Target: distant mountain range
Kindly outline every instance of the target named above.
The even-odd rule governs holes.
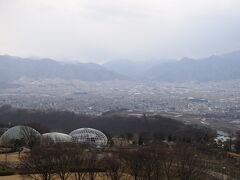
[[[166,63],[155,66],[144,73],[143,77],[145,80],[162,81],[178,82],[189,81],[216,81],[229,80],[240,79],[240,51],[236,51],[238,52],[234,52],[218,56],[213,56],[206,58],[194,60],[194,59],[185,58],[179,61],[171,63]]]
[[[78,79],[86,81],[101,81],[118,79],[122,79],[125,77],[109,70],[100,65],[92,63],[78,63],[72,64],[62,63],[49,59],[45,59],[35,60],[24,58],[9,56],[0,56],[0,82],[9,82],[18,79],[22,77],[27,77],[36,79],[49,78],[75,79]]]
[[[140,61],[122,60],[116,60],[108,62],[102,65],[104,66],[104,67],[114,72],[116,72],[120,74],[122,74],[130,78],[131,79],[141,79],[144,73],[153,67],[159,64],[159,61]]]
[[[125,75],[131,78],[139,79],[137,80],[154,81],[181,82],[188,81],[216,81],[227,80],[240,79],[240,51],[234,52],[218,56],[212,56],[205,58],[200,59],[196,59],[184,58],[180,60],[174,60],[167,62],[159,64],[159,62],[147,62],[115,61],[102,65],[111,70]]]
[[[146,81],[162,81],[173,82],[196,81],[216,81],[240,79],[240,51],[239,51],[217,56],[211,56],[207,58],[195,59],[184,58],[178,61],[170,61],[166,63],[160,63],[156,61],[142,62],[134,62],[125,60],[113,61],[100,65],[92,63],[78,63],[72,64],[59,62],[49,59],[45,59],[35,60],[10,56],[0,56],[0,82],[9,82],[13,80],[16,80],[22,77],[28,77],[37,79],[46,78],[78,79],[85,81],[101,81],[121,79],[128,79]]]

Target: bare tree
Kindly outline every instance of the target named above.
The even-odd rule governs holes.
[[[172,178],[174,177],[176,173],[175,169],[174,165],[175,167],[175,162],[174,151],[170,148],[166,147],[162,147],[158,150],[159,156],[158,155],[159,162],[159,166],[161,169],[163,174],[166,178],[168,180],[174,179]]]
[[[112,154],[108,155],[101,160],[103,161],[101,161],[104,167],[103,179],[112,180],[121,180],[123,177],[123,164],[122,160],[119,155],[118,153],[113,152]]]
[[[135,180],[144,180],[144,172],[143,174],[145,162],[145,158],[143,158],[143,150],[139,148],[135,150],[126,150],[122,152],[122,158],[124,159],[126,166],[126,173],[127,173],[134,177]]]
[[[144,163],[143,164],[142,171],[142,175],[144,179],[149,180],[153,180],[158,179],[160,174],[159,161],[158,154],[155,148],[156,147],[150,147],[146,149],[141,149],[141,151],[140,153],[142,157],[141,157]]]
[[[236,134],[236,136],[235,147],[238,154],[240,151],[240,131],[237,131]]]
[[[163,179],[163,171],[161,158],[161,154],[158,152],[160,151],[159,147],[154,145],[155,146],[151,146],[147,152],[144,153],[148,153],[145,155],[147,159],[144,161],[146,162],[144,167],[144,171],[146,175],[145,176],[146,179],[151,180],[156,180]]]
[[[155,180],[164,179],[164,165],[162,159],[163,159],[162,155],[164,154],[160,151],[163,151],[164,152],[162,146],[156,145],[155,144],[148,147],[138,149],[139,152],[139,158],[142,159],[141,161],[143,165],[142,164],[141,172],[142,170],[141,177],[138,178],[140,179],[149,180]],[[167,164],[166,162],[165,166]]]
[[[97,159],[97,154],[95,150],[85,150],[79,147],[79,145],[72,143],[56,143],[49,145],[50,144],[34,147],[29,156],[23,156],[21,159],[23,172],[24,172],[34,179],[38,180],[42,179],[43,180],[52,180],[53,175],[57,177],[62,180],[68,180],[73,172],[76,180],[83,180],[87,179],[94,180],[96,177],[99,170]]]
[[[51,180],[53,176],[54,172],[54,162],[53,155],[54,151],[49,150],[47,147],[41,146],[42,147],[37,147],[32,149],[31,153],[28,155],[23,156],[20,158],[22,170],[23,172],[32,178],[36,180]]]
[[[92,149],[90,149],[85,155],[85,165],[87,173],[87,178],[90,180],[95,180],[97,176],[99,170],[98,163],[97,154],[96,150]]]
[[[78,145],[77,144],[75,150],[74,154],[73,163],[73,168],[74,176],[76,180],[85,180],[86,176],[86,161],[85,154],[86,152],[84,148]]]
[[[57,144],[53,144],[50,148],[52,148],[53,149],[55,153],[53,154],[54,164],[54,169],[57,176],[62,180],[67,180],[71,174],[71,169],[73,165],[74,159],[75,147],[73,143],[55,143]]]
[[[201,177],[203,174],[204,173],[202,168],[199,165],[199,160],[197,160],[196,155],[196,154],[193,148],[188,147],[190,146],[183,145],[179,145],[181,146],[177,146],[175,150],[176,163],[176,167],[177,175],[181,180],[193,180],[201,179]]]

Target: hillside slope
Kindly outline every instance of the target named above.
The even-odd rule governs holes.
[[[22,77],[27,77],[39,79],[44,78],[53,78],[74,79],[78,79],[86,81],[100,81],[117,79],[121,79],[124,77],[112,72],[97,64],[92,63],[88,63],[64,64],[50,59],[46,59],[34,60],[10,56],[0,56],[0,82],[7,82],[18,79]]]

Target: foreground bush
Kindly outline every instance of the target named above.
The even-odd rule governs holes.
[[[0,170],[0,176],[5,176],[14,175],[15,173],[15,171],[10,169],[3,169],[5,170]]]

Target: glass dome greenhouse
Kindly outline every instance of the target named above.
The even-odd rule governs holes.
[[[39,132],[32,128],[27,126],[15,126],[11,128],[10,128],[5,132],[3,134],[0,139],[0,144],[3,146],[11,146],[15,144],[18,140],[18,143],[23,143],[26,145],[31,145],[31,144],[36,142],[39,141],[41,136]]]
[[[106,146],[108,141],[107,136],[105,134],[98,130],[91,128],[80,128],[75,130],[70,133],[70,137],[71,135],[74,142],[76,142],[86,144],[88,144],[95,145],[99,147],[100,146]]]
[[[62,133],[55,132],[52,132],[48,133],[42,134],[42,138],[43,140],[45,139],[49,139],[55,143],[58,142],[71,142],[72,137],[69,135]]]

